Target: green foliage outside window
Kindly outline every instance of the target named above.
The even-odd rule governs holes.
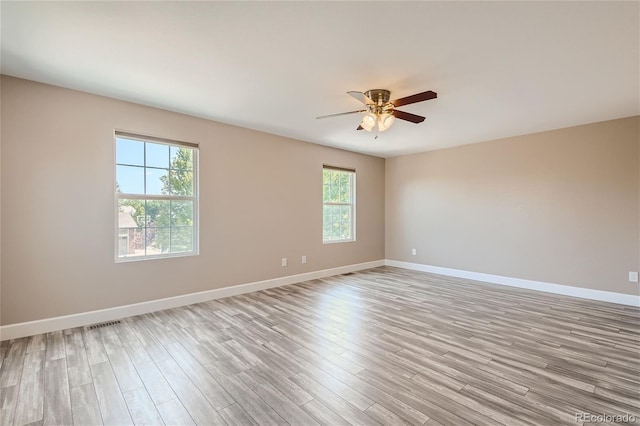
[[[145,183],[136,186],[128,182],[122,186],[126,188],[145,188],[142,195],[149,193],[167,197],[163,199],[144,199],[119,196],[119,211],[126,205],[134,209],[131,215],[137,225],[134,238],[135,255],[151,255],[155,254],[189,252],[194,251],[194,150],[189,148],[156,144],[145,141],[145,152],[152,152],[157,155],[151,159],[156,163],[149,166],[149,160],[145,155],[144,160],[131,160],[133,153],[127,157],[128,163],[116,164],[120,167],[132,169],[144,169],[147,176]],[[117,149],[134,151],[130,147],[143,142],[118,139]],[[116,192],[122,193],[120,185],[116,183]],[[166,152],[167,157],[158,156],[158,152]],[[157,185],[153,192],[148,189],[153,185]],[[128,170],[123,169],[122,180]],[[161,169],[156,164],[164,164]]]
[[[354,193],[355,173],[348,171],[329,169],[325,168],[323,171],[323,241],[327,242],[334,241],[349,241],[354,239],[353,219],[354,209]]]

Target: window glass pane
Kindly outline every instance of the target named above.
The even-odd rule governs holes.
[[[190,226],[181,226],[177,227],[171,227],[171,252],[173,253],[193,251],[193,228]]]
[[[155,255],[167,253],[169,252],[170,236],[170,228],[150,227],[146,229],[146,255]]]
[[[170,191],[171,195],[186,196],[193,196],[193,171],[189,170],[170,170]]]
[[[146,200],[146,211],[149,219],[146,236],[146,255],[154,255],[168,253],[170,245],[170,201],[162,200]]]
[[[334,224],[332,239],[336,240],[340,240],[341,238],[341,223],[338,219]]]
[[[323,239],[326,240],[328,239],[330,235],[331,223],[331,218],[329,214],[329,206],[324,205],[326,206],[323,206]]]
[[[350,206],[341,206],[342,212],[341,210],[342,220],[342,230],[341,239],[351,239],[351,217],[350,213],[351,209]]]
[[[340,185],[339,172],[337,171],[332,171],[331,174],[331,185],[336,187],[336,188],[339,192],[339,183]]]
[[[121,138],[116,138],[116,164],[122,164],[142,166],[144,165],[144,142]]]
[[[120,228],[140,227],[145,227],[145,200],[129,199],[118,199],[119,225]]]
[[[351,203],[351,179],[352,175],[349,173],[344,173],[341,177],[341,189],[340,202],[347,203]]]
[[[146,168],[146,194],[155,195],[169,194],[169,170],[167,169]]]
[[[329,218],[328,225],[328,232],[329,240],[336,240],[340,239],[340,210],[341,206],[337,205],[328,205],[330,206],[325,206],[327,211],[327,217]]]
[[[154,227],[170,227],[170,201],[166,200],[146,200],[146,213],[149,219],[147,226]]]
[[[330,172],[327,170],[323,170],[323,202],[327,202],[330,201]]]
[[[145,255],[145,228],[137,228],[135,229],[128,229],[123,232],[123,230],[119,230],[119,257],[139,257]]]
[[[146,167],[165,168],[169,168],[169,145],[157,144],[146,142]]]
[[[132,199],[121,199],[118,203],[118,257],[128,257],[143,256],[145,253],[144,219],[145,215],[144,201]]]
[[[144,194],[144,167],[123,166],[119,165],[116,168],[116,181],[117,191],[126,194]]]
[[[174,169],[193,170],[193,151],[192,149],[174,146],[170,146],[170,150],[171,164],[170,168]]]
[[[171,201],[171,226],[193,226],[193,201]]]
[[[330,175],[330,192],[329,201],[332,202],[338,202],[339,200],[340,186],[339,184],[337,172],[331,170]]]

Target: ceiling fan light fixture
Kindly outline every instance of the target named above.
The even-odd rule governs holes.
[[[384,113],[380,114],[378,121],[378,127],[379,131],[384,131],[388,129],[393,124],[395,120],[395,116],[389,113]]]
[[[361,127],[365,130],[370,132],[376,124],[377,120],[377,118],[375,114],[371,113],[367,113],[363,118],[362,120]]]

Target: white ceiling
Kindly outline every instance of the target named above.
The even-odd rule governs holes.
[[[417,152],[640,114],[639,96],[639,2],[155,2],[1,2],[1,70],[4,74],[86,91],[317,143],[385,157]],[[359,103],[344,92],[351,90],[364,91],[375,88],[390,89],[393,99],[428,90],[437,91],[438,99],[400,108],[427,117],[426,122],[417,125],[399,120],[376,141],[373,134],[355,130],[360,121],[357,115],[315,121],[316,116],[359,109]]]

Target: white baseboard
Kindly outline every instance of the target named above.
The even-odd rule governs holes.
[[[7,340],[76,327],[99,323],[181,306],[277,287],[366,269],[384,266],[385,260],[373,261],[299,274],[255,282],[154,300],[127,305],[75,314],[0,326],[0,340]]]
[[[636,295],[625,294],[550,283],[510,277],[454,269],[407,262],[386,259],[384,265],[443,275],[515,287],[569,296],[586,299],[609,302],[631,306],[640,307],[640,297]]]

